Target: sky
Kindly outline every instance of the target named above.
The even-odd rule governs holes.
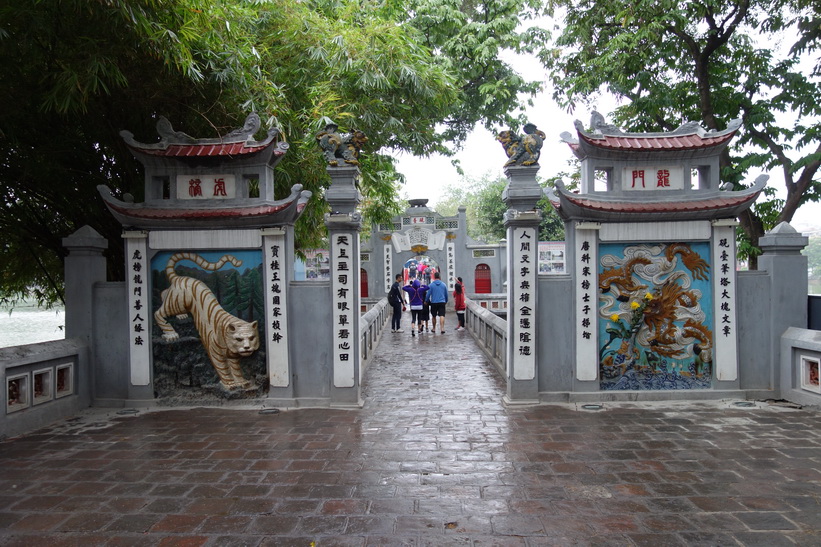
[[[578,109],[571,114],[560,108],[551,98],[552,90],[547,87],[534,101],[534,105],[525,109],[528,121],[534,124],[547,135],[539,161],[541,178],[548,178],[570,170],[568,163],[573,157],[571,150],[560,138],[561,132],[568,132],[575,136],[574,120],[578,119],[588,127],[593,110],[600,112],[609,123],[612,119],[611,113],[617,105],[615,97],[602,95],[597,104]],[[407,182],[400,192],[401,196],[408,199],[429,199],[428,206],[433,208],[438,200],[442,198],[445,187],[458,184],[461,179],[450,159],[440,155],[435,155],[428,158],[419,158],[403,153],[398,158],[398,170],[406,176]],[[495,140],[495,134],[478,126],[469,136],[462,151],[455,155],[469,179],[478,179],[488,172],[493,178],[503,176],[503,166],[507,158],[501,144]],[[792,226],[801,232],[821,234],[821,204],[807,204],[800,208],[793,219]],[[536,76],[545,82],[549,81],[545,71],[535,59],[519,59],[510,62],[522,74],[529,78]],[[780,191],[779,197],[785,197],[783,177],[779,172],[769,172],[770,178],[768,184]],[[750,171],[746,181],[751,184],[762,172]]]
[[[579,117],[587,126],[592,110],[570,114],[563,111],[550,96],[552,91],[546,88],[534,101],[534,105],[525,109],[527,119],[545,133],[547,137],[542,149],[539,163],[540,167],[539,176],[545,179],[569,169],[568,163],[573,157],[571,150],[558,136],[565,131],[575,134],[574,120]],[[429,206],[433,206],[443,195],[444,186],[458,184],[460,177],[450,159],[439,154],[426,158],[417,158],[407,154],[399,155],[398,170],[407,177],[407,183],[400,193],[409,199],[429,199]],[[507,128],[500,128],[494,133],[478,126],[466,140],[464,148],[454,157],[460,160],[462,168],[470,179],[478,179],[488,172],[493,178],[503,176],[503,165],[508,160],[501,144],[495,140],[496,133]],[[517,57],[509,59],[514,68],[528,78],[537,78],[548,82],[546,70],[534,59]],[[612,97],[604,97],[604,103],[599,107],[602,113],[608,112],[616,105]]]

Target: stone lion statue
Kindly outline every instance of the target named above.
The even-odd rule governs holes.
[[[537,163],[540,155],[541,148],[546,137],[545,133],[537,129],[534,124],[528,123],[523,128],[525,135],[521,136],[510,130],[500,132],[496,138],[502,145],[509,159],[503,166],[518,165],[529,166]]]
[[[358,130],[354,130],[349,134],[342,134],[338,132],[338,126],[333,123],[329,123],[323,131],[319,132],[316,136],[319,145],[322,150],[328,165],[336,167],[340,165],[340,160],[349,165],[359,166],[358,156],[367,139],[364,133]]]

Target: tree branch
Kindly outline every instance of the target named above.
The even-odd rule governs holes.
[[[788,193],[795,190],[791,169],[793,163],[784,152],[783,146],[775,142],[771,135],[751,127],[747,129],[751,134],[765,143],[773,155],[775,155],[782,168]]]

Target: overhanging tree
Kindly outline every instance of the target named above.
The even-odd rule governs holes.
[[[722,180],[738,185],[762,171],[783,175],[786,199],[776,199],[773,187],[768,188],[768,200],[741,216],[741,251],[755,268],[758,239],[780,221],[790,221],[801,204],[820,200],[818,173],[821,162],[821,63],[817,63],[821,39],[821,18],[813,4],[805,0],[701,0],[682,2],[670,0],[559,0],[550,4],[564,12],[565,25],[553,52],[541,57],[556,83],[555,99],[571,110],[578,102],[594,100],[602,90],[613,94],[624,102],[614,112],[614,123],[632,131],[671,130],[687,121],[698,121],[707,129],[723,129],[731,119],[742,118],[743,132],[721,158]]]
[[[156,116],[165,115],[176,128],[196,136],[216,136],[238,126],[253,109],[270,124],[279,126],[292,147],[277,169],[277,197],[284,195],[295,182],[314,192],[314,198],[297,226],[297,243],[309,247],[318,243],[324,233],[322,193],[329,182],[314,137],[328,116],[345,129],[360,129],[368,135],[369,145],[362,158],[366,218],[382,221],[399,211],[395,200],[401,179],[390,156],[380,152],[391,148],[419,155],[447,151],[477,123],[514,123],[520,94],[536,89],[498,59],[501,52],[518,45],[517,21],[535,8],[501,0],[464,3],[410,2],[364,2],[349,0],[220,0],[65,0],[58,2],[26,0],[0,6],[0,140],[0,227],[4,235],[0,250],[0,301],[28,296],[51,302],[61,299],[63,249],[60,240],[87,223],[109,240],[111,279],[122,279],[121,228],[108,214],[94,189],[100,183],[141,200],[143,182],[139,166],[125,147],[118,131],[128,129],[143,143],[156,139]]]

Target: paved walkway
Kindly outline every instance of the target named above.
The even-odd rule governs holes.
[[[99,410],[29,436],[0,443],[0,545],[208,545],[325,546],[578,545],[647,546],[712,545],[821,545],[821,413],[764,404],[748,409],[715,403],[605,406],[604,411],[586,411],[569,404],[510,409],[502,406],[503,384],[466,333],[451,330],[444,335],[385,334],[367,378],[365,407],[360,410],[305,409],[264,416],[255,410],[193,409],[143,412],[129,417]]]

